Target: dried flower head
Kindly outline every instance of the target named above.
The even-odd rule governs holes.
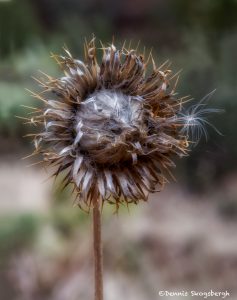
[[[64,72],[64,76],[60,78],[53,78],[47,75],[42,79],[38,80],[43,90],[40,94],[33,94],[33,96],[43,101],[44,107],[40,110],[35,108],[36,115],[29,120],[32,124],[41,125],[41,132],[34,134],[35,154],[42,154],[44,163],[56,167],[55,176],[63,172],[64,176],[63,183],[65,187],[72,182],[77,192],[78,203],[82,202],[89,206],[98,199],[115,203],[118,207],[121,202],[136,203],[140,200],[146,200],[149,192],[154,192],[160,189],[167,180],[166,175],[174,164],[172,160],[173,156],[182,156],[187,154],[190,127],[197,127],[199,139],[201,119],[196,117],[197,109],[187,116],[182,111],[182,104],[185,98],[177,98],[175,91],[178,76],[172,76],[166,63],[157,68],[150,54],[146,62],[143,54],[138,54],[133,49],[123,46],[121,50],[117,50],[113,44],[106,47],[102,46],[103,55],[101,65],[97,63],[95,39],[85,45],[85,62],[73,58],[66,48],[66,56],[53,56]],[[152,68],[151,73],[147,74],[148,66]]]

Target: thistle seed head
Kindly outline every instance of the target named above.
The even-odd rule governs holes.
[[[118,51],[113,44],[106,47],[102,46],[103,55],[101,64],[97,63],[95,39],[89,43],[85,43],[85,62],[73,58],[67,49],[66,56],[53,56],[64,72],[64,77],[56,78],[46,75],[38,81],[43,90],[40,94],[33,93],[33,96],[43,101],[44,106],[40,110],[34,109],[35,116],[29,120],[32,124],[40,126],[40,132],[34,135],[35,154],[41,154],[45,163],[56,168],[54,176],[64,173],[63,183],[64,187],[72,183],[76,190],[78,203],[84,203],[89,207],[97,201],[108,201],[116,204],[118,209],[120,202],[136,203],[140,200],[146,200],[149,192],[154,192],[160,189],[167,180],[166,176],[174,165],[171,157],[187,155],[189,143],[189,127],[199,125],[195,117],[198,111],[186,118],[182,111],[182,104],[185,98],[177,98],[175,91],[177,81],[168,68],[167,63],[157,68],[151,55],[146,62],[143,54],[137,54],[135,50],[123,48]],[[149,61],[153,69],[150,74],[146,74]]]

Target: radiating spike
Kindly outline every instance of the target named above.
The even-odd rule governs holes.
[[[73,177],[75,181],[76,179],[76,177],[81,166],[83,161],[83,156],[78,156],[80,157],[77,157],[73,165]]]

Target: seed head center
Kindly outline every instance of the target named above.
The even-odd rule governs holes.
[[[142,119],[141,98],[124,94],[120,91],[103,89],[103,90],[96,91],[87,98],[81,103],[76,116],[76,129],[77,135],[81,136],[80,141],[80,150],[87,151],[92,154],[102,149],[109,155],[110,153],[115,151],[123,145],[124,150],[129,149],[129,143],[138,138]]]

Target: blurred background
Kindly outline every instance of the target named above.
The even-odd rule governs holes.
[[[27,114],[21,104],[33,106],[38,104],[24,89],[38,90],[31,76],[39,76],[39,69],[53,76],[60,76],[60,71],[50,57],[50,52],[62,53],[62,46],[66,44],[74,56],[82,57],[83,41],[86,36],[89,40],[93,33],[104,42],[111,42],[113,35],[117,46],[130,39],[135,48],[138,41],[148,49],[152,47],[155,59],[160,64],[167,59],[171,59],[174,72],[183,69],[178,88],[179,95],[192,95],[197,101],[210,92],[217,89],[210,102],[210,107],[225,109],[225,113],[210,116],[210,121],[222,132],[221,136],[209,127],[209,141],[203,140],[192,152],[191,156],[178,161],[175,173],[177,183],[172,182],[166,186],[164,192],[151,196],[149,202],[129,209],[122,208],[118,216],[113,215],[113,207],[105,207],[103,214],[103,225],[105,284],[105,300],[135,300],[159,299],[159,290],[227,291],[232,295],[227,299],[237,299],[237,141],[236,137],[237,93],[237,69],[236,64],[237,42],[237,0],[202,0],[198,1],[178,0],[122,0],[118,1],[100,0],[0,0],[0,206],[0,300],[84,300],[93,298],[93,270],[91,228],[91,217],[73,206],[69,191],[61,192],[57,182],[52,189],[52,180],[46,180],[49,175],[37,166],[28,168],[29,161],[20,159],[32,151],[32,143],[23,136],[32,130],[14,116]],[[164,299],[182,299],[177,296]]]

